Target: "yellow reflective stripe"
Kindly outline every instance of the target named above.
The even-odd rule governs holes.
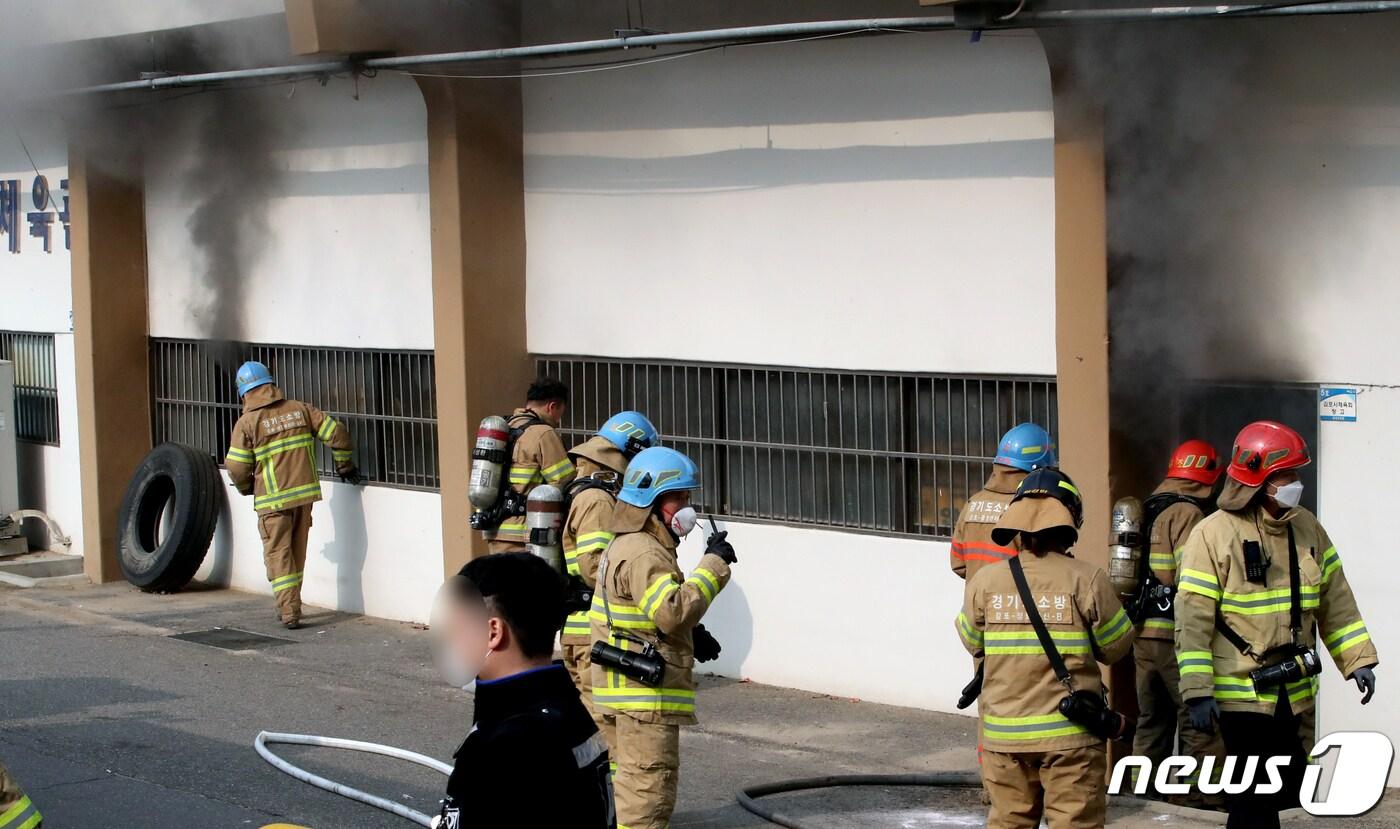
[[[1218,602],[1222,594],[1218,580],[1214,575],[1201,571],[1183,567],[1178,577],[1178,590],[1199,594]]]
[[[1371,639],[1368,631],[1363,621],[1358,621],[1344,627],[1324,638],[1324,642],[1329,652],[1333,657],[1337,657],[1346,651]]]
[[[31,809],[33,805],[32,802],[28,796],[21,796],[20,800],[2,814],[0,814],[0,829],[9,829],[12,821],[16,821],[20,816]],[[32,819],[37,820],[38,816],[36,809]]]
[[[1221,611],[1239,615],[1262,615],[1291,611],[1291,595],[1289,587],[1271,590],[1243,593],[1224,592],[1220,601]],[[1300,591],[1300,602],[1302,609],[1314,609],[1320,605],[1319,586],[1302,585]]]
[[[1208,651],[1183,651],[1178,654],[1178,660],[1179,671],[1182,675],[1198,673],[1209,674],[1213,673],[1213,654]]]
[[[255,499],[254,505],[255,509],[276,509],[291,503],[307,498],[320,495],[320,485],[319,481],[315,483],[297,487],[279,492],[271,492]]]
[[[328,442],[338,427],[337,423],[331,416],[326,416],[322,424],[317,433],[317,437],[323,442]]]
[[[254,448],[254,454],[257,459],[264,459],[297,448],[314,445],[314,438],[309,434],[302,434],[269,442],[261,446]]]
[[[1144,621],[1143,625],[1144,629],[1174,631],[1174,622],[1172,619],[1150,618]]]
[[[301,584],[303,580],[303,572],[297,572],[276,578],[270,581],[274,593],[280,592],[291,587]]]
[[[1233,700],[1254,701],[1260,698],[1255,691],[1254,686],[1251,680],[1228,677],[1215,676],[1213,686],[1213,695],[1216,700]]]
[[[1045,652],[1034,630],[1023,629],[1014,631],[988,631],[984,634],[986,655],[1038,655],[1043,656]],[[1091,652],[1089,633],[1082,631],[1064,631],[1048,630],[1060,653],[1087,654]]]
[[[589,619],[589,613],[585,610],[568,615],[562,631],[564,635],[590,635],[591,631],[591,625]]]
[[[575,471],[574,465],[568,458],[566,458],[544,469],[542,474],[545,480],[554,483],[566,477],[573,475]]]
[[[579,552],[587,552],[593,549],[600,549],[606,546],[614,537],[613,533],[605,531],[598,531],[579,535],[576,540]]]
[[[542,479],[539,472],[538,468],[531,466],[511,466],[509,473],[509,480],[512,485],[526,486]]]
[[[1172,552],[1152,552],[1149,557],[1149,567],[1154,570],[1165,571],[1174,571],[1177,565],[1177,560]]]
[[[1129,620],[1125,612],[1120,607],[1115,614],[1107,621],[1094,629],[1094,638],[1101,647],[1108,646],[1122,637],[1131,627]]]
[[[1323,553],[1321,570],[1322,574],[1322,583],[1326,585],[1335,571],[1339,570],[1341,566],[1338,552],[1334,546],[1329,548]]]
[[[686,582],[695,584],[705,597],[707,602],[711,602],[720,589],[719,581],[716,575],[703,568],[696,568]]]
[[[690,713],[695,710],[695,690],[652,688],[644,686],[629,686],[620,688],[606,687],[593,689],[593,697],[595,704],[615,710]]]
[[[640,606],[648,617],[654,619],[657,608],[668,596],[680,587],[669,574],[657,578],[641,597]]]
[[[333,449],[332,454],[333,460],[339,463],[340,462],[352,460],[353,450],[345,450]]]
[[[1087,728],[1070,721],[1061,714],[1054,714],[1023,717],[997,717],[989,715],[983,715],[983,739],[1002,741],[1027,741],[1087,733]]]
[[[656,625],[640,608],[609,601],[606,607],[611,612],[613,627],[621,629],[636,629],[652,631],[656,631]],[[595,593],[589,615],[590,620],[607,624],[607,615],[601,594]]]
[[[975,628],[965,614],[960,612],[956,620],[956,625],[959,632],[964,641],[975,648],[979,648],[983,646],[984,640],[984,635],[982,631]]]
[[[256,457],[248,450],[230,446],[226,455],[226,459],[242,463],[252,463]]]

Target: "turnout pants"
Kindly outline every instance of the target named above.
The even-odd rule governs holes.
[[[1103,829],[1106,812],[1106,748],[1102,745],[1046,752],[1008,753],[983,750],[983,782],[992,799],[987,822],[988,829],[1038,829],[1043,818],[1049,829]]]
[[[488,549],[488,553],[492,554],[503,553],[528,552],[528,547],[523,543],[508,541],[502,541],[494,539],[489,539],[487,543]]]
[[[1219,738],[1191,727],[1189,712],[1180,695],[1180,675],[1173,641],[1139,638],[1133,643],[1140,713],[1132,754],[1151,758],[1154,769],[1165,759],[1176,754],[1176,736],[1180,736],[1181,753],[1194,757],[1199,761],[1208,755],[1217,757],[1216,769],[1225,752]],[[1219,806],[1218,796],[1206,797],[1198,793],[1190,799],[1193,803]],[[1196,783],[1194,774],[1189,782]]]
[[[35,829],[41,825],[42,818],[38,810],[20,788],[17,783],[9,774],[4,764],[0,762],[0,829]]]
[[[1302,718],[1293,714],[1285,694],[1280,694],[1279,702],[1272,714],[1249,712],[1221,711],[1220,728],[1227,753],[1238,757],[1259,756],[1261,773],[1256,776],[1256,786],[1267,782],[1267,776],[1262,774],[1263,758],[1286,755],[1291,758],[1286,768],[1282,769],[1283,787],[1275,794],[1258,794],[1252,789],[1237,795],[1226,795],[1227,829],[1276,829],[1280,826],[1279,812],[1299,805],[1299,793],[1307,760],[1306,752],[1312,748],[1311,712]],[[1303,735],[1308,735],[1308,746],[1303,745]]]
[[[283,622],[299,621],[301,616],[301,588],[306,557],[308,533],[312,525],[312,504],[306,504],[282,510],[259,513],[259,527],[264,546],[264,555],[267,577],[272,587],[280,617]]]
[[[605,726],[592,701],[591,668],[591,643],[563,643],[562,648],[565,666],[569,672],[585,706],[602,732]],[[609,751],[615,750],[609,739]],[[610,736],[604,732],[605,738]]]
[[[679,726],[644,722],[623,714],[615,715],[616,769],[614,783],[617,829],[667,829],[675,807],[679,774]]]

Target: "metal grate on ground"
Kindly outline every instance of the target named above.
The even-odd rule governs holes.
[[[355,459],[368,481],[400,488],[436,491],[440,486],[433,352],[374,350],[152,338],[150,345],[155,441],[171,440],[198,447],[222,460],[228,448],[231,429],[241,410],[233,375],[243,360],[258,360],[268,365],[284,393],[323,409],[348,427],[355,443]],[[319,448],[318,463],[322,476],[335,475],[329,449]]]
[[[889,535],[948,538],[962,504],[986,481],[1001,433],[1017,423],[1030,419],[1056,434],[1056,388],[1054,378],[881,373],[760,366],[542,355],[535,357],[537,372],[562,379],[571,389],[571,405],[562,429],[567,443],[585,440],[610,414],[627,409],[641,410],[655,422],[666,444],[689,454],[701,466],[703,487],[698,497],[704,510],[746,519],[804,526],[829,527]]]
[[[56,368],[55,359],[55,339],[52,333],[0,331],[0,360],[12,361],[15,366],[15,402],[16,434],[19,440],[56,446],[60,443]]]

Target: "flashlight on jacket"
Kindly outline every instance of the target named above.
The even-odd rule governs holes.
[[[600,664],[651,687],[660,687],[664,675],[666,663],[653,645],[625,635],[614,633],[618,639],[631,641],[642,646],[641,652],[629,651],[601,640],[594,643],[591,649],[590,657],[593,663]]]
[[[1249,675],[1257,690],[1283,685],[1320,674],[1322,669],[1320,660],[1315,650],[1295,645],[1281,661],[1253,670]]]

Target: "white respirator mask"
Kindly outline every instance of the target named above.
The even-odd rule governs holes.
[[[674,513],[668,522],[671,530],[678,538],[684,538],[697,526],[699,519],[697,512],[692,506],[685,506]]]
[[[1304,484],[1300,481],[1294,481],[1277,487],[1271,497],[1282,507],[1289,509],[1295,508],[1300,504],[1304,489]]]

